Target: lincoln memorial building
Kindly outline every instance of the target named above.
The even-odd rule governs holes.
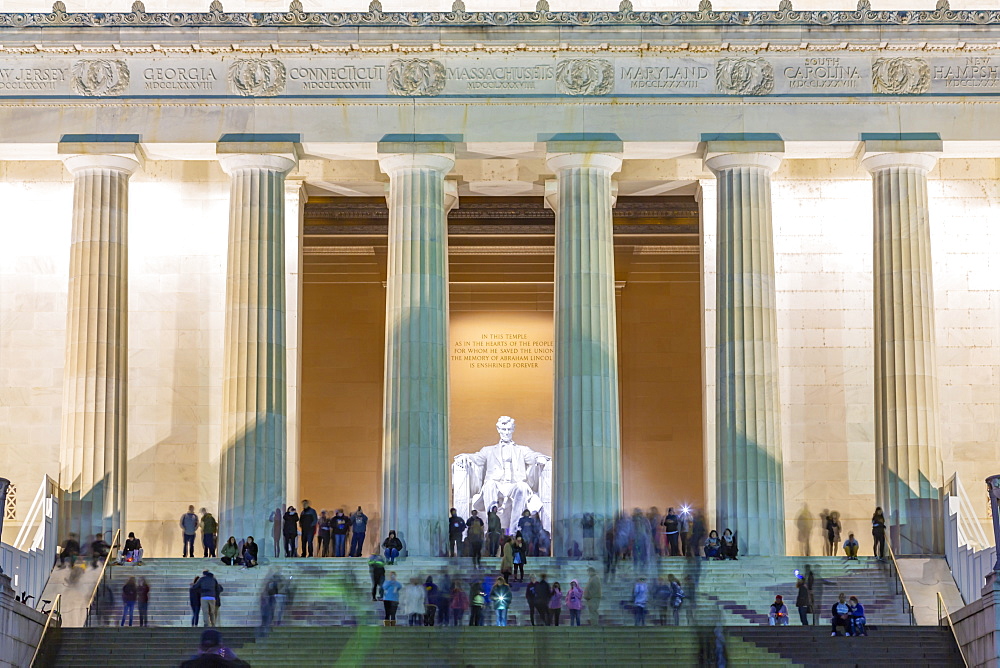
[[[2,3],[0,21],[0,473],[11,480],[3,538],[12,538],[45,475],[60,487],[60,534],[135,531],[150,556],[181,556],[180,517],[190,505],[215,512],[222,537],[254,535],[270,550],[274,510],[308,498],[316,509],[366,510],[372,546],[394,528],[414,556],[443,551],[456,457],[497,443],[498,416],[516,419],[515,442],[542,454],[552,483],[541,492],[557,556],[581,541],[581,518],[686,504],[705,513],[707,528],[737,530],[742,554],[822,554],[821,516],[834,511],[868,551],[874,507],[883,507],[896,554],[941,554],[943,495],[960,479],[972,493],[984,528],[991,526],[980,486],[1000,465],[1000,14],[985,1],[770,0],[754,3],[688,0],[591,2],[582,9],[541,2],[331,2],[69,0]]]

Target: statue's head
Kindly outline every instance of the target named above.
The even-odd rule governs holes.
[[[498,420],[496,427],[502,441],[511,441],[515,426],[515,420],[508,416],[501,416]]]

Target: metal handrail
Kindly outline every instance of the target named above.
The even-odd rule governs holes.
[[[889,554],[891,567],[894,572],[894,577],[899,584],[904,596],[903,612],[907,612],[907,606],[909,606],[910,625],[916,625],[915,617],[911,598],[906,587],[905,582],[900,574],[898,564],[890,543],[886,541],[886,546]]]
[[[53,624],[54,620],[61,625],[61,594],[57,594],[53,602],[52,608],[48,612],[45,624],[29,665],[33,668],[40,665],[38,661],[43,643],[50,628]]]
[[[938,607],[938,613],[939,625],[942,625],[946,619],[948,627],[949,627],[958,647],[965,668],[969,668],[969,663],[966,657],[960,641],[959,640],[949,611],[940,591],[936,592]],[[942,611],[944,614],[942,617]]]
[[[946,487],[950,487],[952,495],[959,498],[959,530],[966,542],[976,551],[992,546],[990,541],[978,520],[974,507],[957,472],[955,472],[948,481]]]
[[[115,554],[120,542],[121,529],[117,529],[105,559],[86,607],[87,612],[85,622],[85,626],[90,626],[91,612],[94,603],[100,590],[101,585],[104,579],[111,560]]]

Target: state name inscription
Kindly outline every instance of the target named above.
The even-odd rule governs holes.
[[[459,362],[471,369],[527,369],[536,368],[553,361],[553,341],[533,338],[529,334],[513,332],[480,333],[480,338],[454,341],[451,357],[452,362]]]

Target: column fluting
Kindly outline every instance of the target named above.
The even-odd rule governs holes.
[[[939,490],[944,482],[939,437],[935,350],[934,307],[927,185],[927,175],[937,158],[926,153],[880,153],[865,158],[861,163],[873,176],[874,216],[874,298],[876,503],[883,508],[891,543],[898,554],[935,554],[944,550]]]
[[[262,555],[273,553],[270,515],[286,503],[286,364],[284,175],[297,164],[293,158],[285,155],[236,153],[220,156],[220,165],[230,177],[230,198],[226,293],[225,344],[223,364],[223,403],[219,506],[220,529],[225,535],[254,536]]]
[[[124,528],[126,515],[128,326],[127,319],[128,264],[127,255],[128,183],[140,162],[127,155],[89,154],[67,156],[63,162],[74,178],[74,191],[67,320],[67,349],[64,382],[61,443],[60,486],[63,491],[60,532],[78,534],[83,544],[100,532],[109,541],[116,530]]]
[[[437,556],[444,547],[444,528],[448,507],[449,403],[448,330],[449,314],[447,213],[444,178],[454,165],[454,156],[434,153],[388,154],[380,159],[380,167],[390,178],[388,197],[389,214],[387,266],[383,428],[382,534],[395,529],[409,555]]]
[[[621,156],[608,153],[554,153],[548,157],[548,167],[556,174],[554,311],[555,349],[553,479],[553,554],[563,554],[575,543],[582,545],[581,519],[586,512],[594,514],[596,536],[600,539],[602,528],[622,510],[619,395],[612,208],[614,204],[612,176],[621,168]]]
[[[709,158],[704,163],[717,177],[717,315],[716,332],[717,526],[720,532],[728,527],[738,534],[740,552],[763,555],[785,555],[785,536],[775,281],[771,210],[771,174],[779,166],[781,157],[770,152],[723,153]]]

